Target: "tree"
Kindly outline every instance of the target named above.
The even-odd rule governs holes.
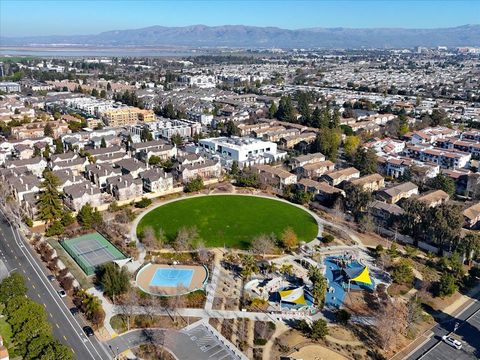
[[[48,224],[58,219],[62,216],[63,206],[60,197],[60,195],[57,189],[60,183],[59,179],[50,171],[45,171],[43,175],[44,179],[42,183],[38,201],[37,203],[38,209],[38,217],[39,219],[47,222]]]
[[[104,137],[102,137],[101,140],[100,148],[106,148],[107,146],[107,145],[106,141]]]
[[[51,152],[49,144],[48,143],[45,145],[45,149],[42,155],[43,155],[44,158],[48,160],[50,158]]]
[[[183,227],[178,230],[177,235],[173,243],[173,246],[175,250],[179,251],[183,251],[187,250],[192,247],[193,242],[198,239],[198,232],[196,228],[194,227],[191,228]]]
[[[44,136],[53,137],[54,137],[54,132],[52,126],[48,123],[47,123],[44,128]]]
[[[388,300],[384,302],[380,303],[380,307],[375,314],[375,326],[377,335],[375,338],[379,346],[384,350],[388,350],[393,348],[397,345],[397,341],[400,339],[400,335],[405,334],[407,325],[406,321],[407,315],[406,305],[401,301],[397,299],[393,299],[392,301]]]
[[[62,235],[64,233],[65,229],[61,221],[55,220],[55,221],[51,223],[49,227],[46,229],[45,234],[47,237],[56,236]]]
[[[354,162],[354,167],[360,170],[362,176],[365,175],[372,174],[377,172],[377,156],[374,149],[370,148],[366,149],[362,148],[363,149],[358,149],[355,155]]]
[[[345,186],[345,191],[346,195],[345,200],[345,207],[350,211],[357,222],[358,222],[362,215],[364,210],[372,199],[372,194],[368,191],[364,191],[360,185],[356,185],[349,183]]]
[[[411,297],[407,304],[407,316],[406,321],[407,329],[406,327],[407,335],[412,338],[415,338],[416,334],[416,325],[420,323],[423,319],[423,311],[422,307],[421,302],[416,299],[416,297]]]
[[[311,146],[311,152],[320,152],[326,156],[330,160],[334,162],[336,160],[338,152],[341,142],[341,134],[340,130],[336,129],[324,128],[323,130],[322,128],[314,141]]]
[[[411,265],[411,261],[407,259],[401,259],[394,267],[392,274],[392,277],[395,282],[401,284],[412,284],[414,277],[413,271]]]
[[[472,233],[467,233],[461,240],[459,246],[457,250],[464,254],[468,260],[477,258],[480,254],[480,234]]]
[[[130,286],[130,281],[128,272],[125,266],[120,268],[116,263],[113,262],[102,265],[97,273],[98,282],[102,285],[105,295],[114,300],[114,296],[119,296],[125,293],[129,290]]]
[[[276,117],[280,120],[290,122],[297,122],[296,114],[295,109],[293,106],[291,97],[289,96],[285,96],[280,99],[279,104],[278,110],[276,114]]]
[[[327,284],[326,280],[321,271],[318,267],[314,266],[310,266],[308,272],[308,276],[312,284],[312,295],[318,307],[322,309],[324,302],[327,288]]]
[[[426,186],[431,189],[434,190],[442,190],[451,196],[455,193],[455,181],[443,173],[441,172],[435,177],[430,179],[426,182]]]
[[[360,144],[360,138],[357,136],[353,135],[351,136],[347,136],[344,142],[344,149],[346,156],[352,159],[356,152]]]
[[[275,116],[278,110],[277,106],[276,106],[275,102],[272,101],[272,102],[268,110],[268,117],[269,119],[273,119]]]
[[[112,89],[110,82],[108,82],[107,85],[107,91],[111,91]]]
[[[335,315],[336,321],[340,323],[340,324],[347,325],[351,317],[351,315],[347,310],[343,309],[340,309],[336,311]]]
[[[258,272],[258,268],[256,264],[255,258],[252,255],[248,254],[242,258],[242,267],[241,274],[244,278],[248,279],[254,273]]]
[[[443,272],[438,282],[435,284],[434,291],[437,296],[443,297],[450,296],[456,292],[458,288],[456,284],[456,280],[454,275],[450,273],[446,272]]]
[[[142,142],[151,141],[153,140],[153,136],[148,126],[144,126],[140,135],[141,140]]]
[[[234,160],[232,163],[230,171],[230,174],[233,176],[237,176],[240,172],[238,161]]]
[[[174,133],[176,134],[173,134],[170,140],[171,140],[171,142],[177,146],[181,146],[183,143],[183,137],[178,133]]]
[[[0,282],[0,303],[5,304],[12,298],[18,296],[25,296],[27,293],[27,288],[23,276],[16,272],[13,272],[12,274],[5,278]]]
[[[241,133],[240,130],[231,119],[230,121],[226,122],[225,127],[225,131],[226,135],[230,137],[233,136],[240,136]]]
[[[75,218],[73,216],[72,212],[68,210],[64,210],[62,217],[60,221],[63,226],[66,227],[74,223],[75,222]]]
[[[284,248],[288,250],[292,250],[298,247],[298,238],[297,236],[291,227],[287,227],[283,232],[281,236],[281,243]]]
[[[192,192],[199,191],[203,189],[204,189],[204,183],[202,178],[201,177],[197,177],[197,178],[191,180],[185,184],[185,189],[184,187],[185,192],[189,193]]]
[[[266,253],[272,253],[275,248],[275,237],[272,233],[272,235],[267,235],[263,234],[256,237],[252,242],[252,249],[254,253],[261,255],[262,255],[264,258]]]
[[[448,124],[449,123],[449,119],[447,114],[445,110],[443,109],[433,109],[431,116],[430,114],[431,122],[430,126],[444,126]]]
[[[54,120],[59,120],[61,117],[61,113],[57,111],[56,110],[53,114]],[[45,136],[47,136],[46,134]]]
[[[105,89],[102,89],[100,92],[100,97],[104,99],[107,97],[107,93],[106,93]]]
[[[87,229],[91,229],[96,226],[100,224],[102,221],[102,216],[98,210],[94,210],[90,204],[91,203],[86,203],[88,204],[83,205],[77,215],[77,220],[80,225],[84,228]]]
[[[326,321],[322,319],[317,319],[319,320],[314,320],[310,326],[310,330],[307,336],[311,339],[315,341],[320,339],[324,339],[328,334],[328,328],[327,323]]]

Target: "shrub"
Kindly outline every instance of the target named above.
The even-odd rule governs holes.
[[[152,204],[152,200],[148,198],[143,197],[140,201],[135,204],[135,207],[140,208],[145,208],[151,205]]]
[[[329,234],[322,234],[322,241],[327,244],[333,242],[335,239],[333,235]]]
[[[260,338],[256,338],[255,340],[254,338],[254,343],[255,345],[264,346],[267,342],[267,340],[265,339]]]
[[[189,182],[185,184],[184,191],[188,193],[202,190],[205,186],[204,185],[203,179],[199,177],[195,178],[197,179],[193,179],[189,181]]]

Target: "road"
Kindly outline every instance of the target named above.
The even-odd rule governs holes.
[[[461,360],[480,359],[480,301],[477,299],[460,314],[446,322],[435,326],[432,330],[434,335],[426,342],[407,357],[408,360]],[[442,336],[448,334],[455,329],[455,323],[458,323],[458,328],[455,332],[454,337],[462,341],[463,345],[460,351],[448,345],[441,340]]]
[[[55,337],[72,349],[76,358],[80,360],[104,360],[111,359],[113,356],[109,354],[102,344],[101,345],[95,337],[87,338],[83,332],[81,319],[74,317],[70,312],[66,302],[57,294],[58,286],[57,282],[49,282],[47,278],[48,272],[31,248],[20,235],[17,229],[11,226],[0,210],[0,257],[5,264],[9,272],[17,272],[23,275],[26,281],[28,288],[28,296],[44,306],[48,315],[48,319],[52,326]]]

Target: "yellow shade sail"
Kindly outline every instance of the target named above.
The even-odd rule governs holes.
[[[299,305],[305,305],[307,304],[305,298],[304,291],[302,287],[296,289],[280,291],[279,293],[282,301],[293,303]]]
[[[368,267],[365,266],[361,273],[354,278],[351,279],[351,281],[353,281],[370,285],[372,285],[372,281],[370,277]]]

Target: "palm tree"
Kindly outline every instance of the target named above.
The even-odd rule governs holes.
[[[248,254],[243,257],[242,262],[242,269],[241,274],[247,279],[254,273],[258,271],[258,268],[256,264],[256,261],[253,255]]]
[[[285,276],[292,276],[293,274],[293,265],[291,264],[282,264],[282,266],[280,268],[280,272]]]
[[[278,270],[278,265],[275,263],[274,262],[270,262],[268,265],[267,270],[269,273],[274,273],[278,271],[279,269]]]

